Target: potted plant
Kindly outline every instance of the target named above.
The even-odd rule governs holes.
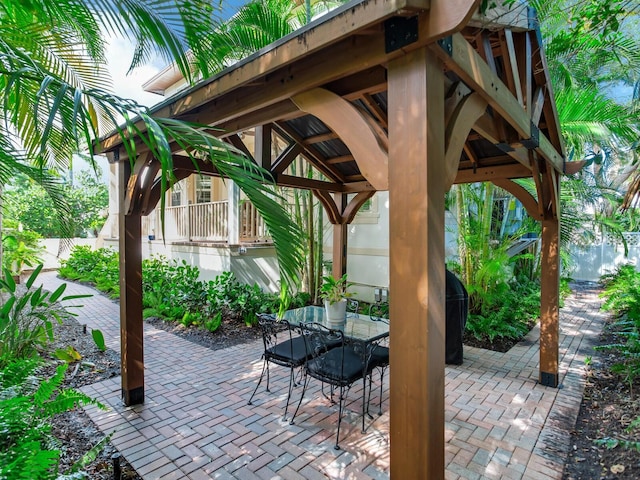
[[[337,279],[331,275],[323,276],[323,283],[320,291],[320,295],[324,300],[325,309],[327,318],[329,328],[336,328],[343,327],[346,319],[347,298],[351,297],[352,294],[346,290],[353,284],[347,281],[347,276],[345,273],[341,278]]]

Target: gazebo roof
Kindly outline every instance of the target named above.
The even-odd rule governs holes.
[[[387,189],[388,118],[386,63],[413,50],[429,45],[443,61],[446,70],[447,108],[445,121],[462,114],[467,115],[460,100],[476,90],[483,110],[466,136],[454,181],[463,183],[501,178],[520,178],[534,175],[529,151],[533,150],[558,172],[567,172],[552,91],[535,16],[530,9],[518,4],[513,10],[492,9],[489,16],[480,14],[471,1],[436,2],[409,0],[377,1],[369,0],[351,2],[178,95],[171,97],[153,109],[153,115],[193,121],[219,129],[219,135],[251,155],[237,134],[250,128],[263,126],[277,133],[289,146],[279,158],[272,161],[269,150],[262,150],[264,157],[254,159],[270,170],[279,184],[335,192],[355,192]],[[326,177],[326,181],[296,178],[283,174],[286,168],[300,153]],[[120,136],[113,135],[104,139],[100,149],[109,152],[121,146]],[[340,116],[325,112],[332,109],[342,110]],[[146,147],[139,143],[137,153],[143,153]],[[127,158],[122,150],[119,159]]]

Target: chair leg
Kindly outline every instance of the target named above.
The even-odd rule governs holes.
[[[268,363],[265,359],[263,363],[263,368],[259,379],[249,400],[247,404],[252,406],[252,400],[256,393],[258,388],[260,385],[264,375],[266,369],[268,372]],[[268,382],[267,380],[267,384],[268,386]],[[268,387],[267,390],[268,392]]]
[[[342,413],[344,401],[344,387],[340,387],[339,404],[339,413],[336,438],[336,443],[334,447],[335,450],[340,450],[339,441],[339,436],[342,418]]]
[[[386,366],[381,368],[380,379],[380,387],[379,406],[379,410],[378,415],[382,415],[382,407],[381,409],[382,401],[383,388],[384,378],[384,374],[387,367]]]
[[[288,407],[290,400],[293,388],[295,384],[294,373],[294,367],[291,367],[290,372],[290,378],[288,394],[285,407],[284,415],[283,417],[283,421],[285,421],[287,416]]]
[[[294,420],[298,412],[305,394],[307,386],[309,381],[309,378],[306,374],[303,380],[303,389],[298,404],[294,413],[289,423],[292,425],[294,424]]]

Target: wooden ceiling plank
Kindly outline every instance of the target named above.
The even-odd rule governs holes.
[[[355,161],[353,155],[343,155],[345,156],[334,157],[330,158],[325,162],[330,165],[349,162],[351,161]]]
[[[370,94],[364,94],[361,98],[373,116],[377,119],[383,129],[388,129],[388,120],[386,112],[380,107]]]
[[[328,132],[328,133],[316,135],[310,137],[306,137],[303,141],[305,145],[310,145],[336,139],[339,138],[335,132]]]

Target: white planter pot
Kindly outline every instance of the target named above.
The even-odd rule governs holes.
[[[342,300],[332,304],[327,300],[324,301],[327,320],[327,325],[329,328],[336,329],[343,328],[345,324],[346,320],[346,315],[347,299]]]

